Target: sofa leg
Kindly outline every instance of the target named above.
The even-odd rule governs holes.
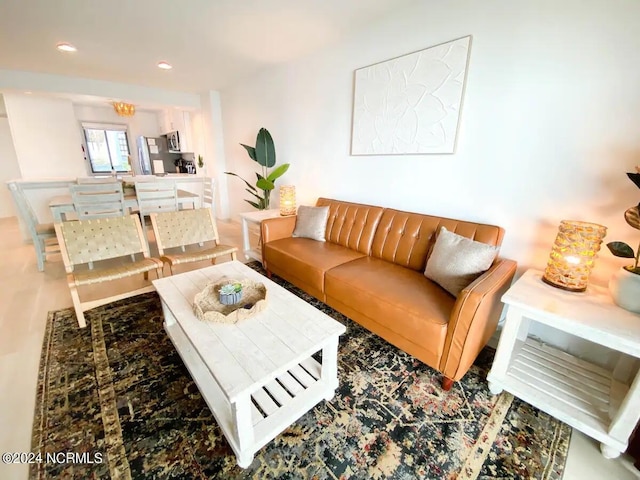
[[[266,270],[266,274],[267,278],[271,279],[272,277],[272,272],[268,270]]]
[[[452,387],[454,382],[453,380],[445,376],[443,376],[441,386],[442,384],[442,389],[445,391],[449,391]]]

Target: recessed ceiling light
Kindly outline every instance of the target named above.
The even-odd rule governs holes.
[[[55,47],[59,50],[65,52],[73,52],[77,51],[76,47],[68,43],[60,43]]]
[[[162,61],[157,64],[158,67],[162,69],[169,70],[173,68],[169,63]]]
[[[24,94],[30,95],[33,93],[30,91],[25,91]]]

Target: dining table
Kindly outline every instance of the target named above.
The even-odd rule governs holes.
[[[51,198],[49,205],[55,224],[66,220],[66,214],[71,213],[75,213],[75,210],[71,195],[61,195]],[[177,189],[177,201],[180,208],[190,204],[195,208],[201,206],[201,195],[181,189]],[[135,194],[126,194],[124,198],[125,207],[131,210],[138,209],[138,202]]]

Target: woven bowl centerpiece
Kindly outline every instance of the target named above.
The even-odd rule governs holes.
[[[267,291],[265,285],[247,279],[237,280],[224,279],[219,281],[210,283],[200,292],[195,295],[193,305],[194,313],[199,320],[210,322],[227,323],[234,323],[252,316],[266,308]]]

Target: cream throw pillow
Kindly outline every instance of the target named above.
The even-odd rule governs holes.
[[[457,297],[461,291],[483,273],[490,268],[498,253],[499,247],[493,246],[480,242],[474,241],[449,231],[442,226],[432,252],[428,260],[424,274],[428,278],[436,282],[451,294]]]
[[[300,206],[297,211],[296,224],[292,237],[303,237],[323,242],[327,241],[325,239],[326,226],[329,212],[329,206],[319,207]]]

